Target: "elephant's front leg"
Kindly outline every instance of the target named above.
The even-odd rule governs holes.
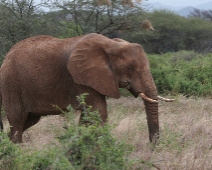
[[[104,124],[107,120],[108,116],[106,101],[105,96],[101,96],[101,98],[99,98],[95,100],[94,100],[92,105],[93,107],[92,106],[91,111],[98,111],[98,112],[100,115],[100,117]]]
[[[97,92],[93,93],[92,93],[88,95],[86,99],[86,103],[87,107],[83,105],[81,105],[81,113],[82,111],[80,118],[80,122],[83,122],[83,118],[86,114],[90,114],[87,112],[89,112],[87,108],[90,106],[92,106],[91,110],[89,111],[99,111],[97,112],[101,115],[100,116],[102,123],[105,123],[107,121],[108,115],[107,109],[106,98],[105,96],[100,94]]]

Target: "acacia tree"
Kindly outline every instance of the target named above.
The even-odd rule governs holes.
[[[28,36],[32,31],[31,31],[35,22],[35,16],[34,18],[35,11],[35,7],[33,4],[33,0],[11,0],[7,1],[3,0],[0,3],[0,9],[1,7],[0,13],[0,17],[1,27],[0,31],[1,35],[6,37],[6,39],[12,43],[14,43],[21,39],[22,39]]]
[[[144,48],[147,53],[151,53],[162,54],[168,52],[174,52],[182,50],[194,51],[199,52],[205,53],[212,52],[212,22],[208,20],[204,20],[200,18],[187,18],[180,16],[176,14],[171,11],[163,10],[157,10],[150,13],[146,14],[149,19],[154,23],[154,27],[156,31],[153,32],[149,31],[144,32],[138,31],[136,34],[126,35],[125,40],[141,44]]]
[[[40,1],[30,0],[0,0],[0,53],[0,57],[5,55],[6,52],[10,49],[12,45],[21,40],[32,36],[43,34],[51,35],[54,36],[59,37],[62,31],[62,29],[51,20],[51,13],[48,11],[43,11],[41,3],[37,3]],[[34,3],[36,2],[37,4]]]
[[[33,34],[33,30],[35,25],[37,24],[36,7],[34,4],[34,0],[1,0],[0,3],[0,43],[1,47],[0,51],[0,55],[2,55],[7,51],[8,51],[11,46],[15,43]]]
[[[66,24],[60,20],[56,19],[61,25],[66,26],[68,25],[70,29],[73,29],[79,35],[88,33],[93,32],[100,33],[106,35],[119,31],[134,31],[139,28],[141,22],[139,18],[140,14],[143,13],[144,9],[141,5],[142,2],[138,0],[137,1],[127,0],[65,0],[61,1],[57,0],[42,0],[51,10],[61,10],[65,14]],[[71,23],[73,24],[67,24],[67,22]]]

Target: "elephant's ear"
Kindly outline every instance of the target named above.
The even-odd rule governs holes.
[[[115,98],[119,98],[121,96],[120,95],[118,87],[118,83],[114,74],[112,70],[110,61],[109,54],[106,52],[108,47],[112,41],[112,40],[109,39],[101,35],[95,34],[90,34],[81,39],[81,40],[74,45],[72,52],[67,65],[69,71],[73,77],[74,81],[79,84],[85,85],[91,87],[99,92],[104,95]]]

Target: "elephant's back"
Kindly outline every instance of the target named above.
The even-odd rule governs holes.
[[[3,62],[2,67],[4,67],[4,65],[15,68],[15,66],[19,65],[23,67],[28,66],[33,63],[35,65],[41,65],[42,63],[47,64],[47,62],[51,62],[51,60],[56,60],[56,58],[65,56],[61,54],[64,52],[63,49],[65,42],[64,40],[56,38],[51,36],[41,35],[42,36],[37,36],[25,39],[15,44],[10,50],[7,54]]]
[[[38,36],[23,40],[18,43],[11,48],[2,64],[0,74],[0,79],[1,89],[3,89],[4,100],[11,98],[7,96],[18,96],[24,100],[23,102],[27,102],[27,107],[31,107],[31,103],[33,103],[34,107],[42,107],[39,105],[45,105],[45,101],[49,101],[53,103],[68,94],[69,92],[68,86],[71,78],[68,71],[66,67],[68,55],[64,55],[65,51],[63,49],[64,44],[67,43],[67,40],[62,40],[49,36]]]
[[[63,41],[59,39],[54,37],[44,35],[40,35],[40,36],[31,37],[23,40],[19,42],[14,45],[13,46],[9,51],[6,56],[5,59],[9,58],[10,59],[16,57],[14,58],[18,58],[22,57],[23,58],[29,56],[29,54],[30,54],[34,53],[40,49],[44,49],[47,50],[49,49],[45,47],[48,46],[59,46],[62,42]]]
[[[55,70],[60,70],[65,68],[69,55],[65,54],[66,53],[65,48],[65,44],[67,44],[67,40],[64,40],[49,36],[43,35],[39,36],[28,38],[19,42],[13,46],[6,56],[4,61],[3,62],[1,69],[4,72],[15,72],[15,73],[20,75],[20,76],[24,75],[26,76],[27,75],[32,76],[37,74],[41,75],[46,74],[51,74],[55,73]]]

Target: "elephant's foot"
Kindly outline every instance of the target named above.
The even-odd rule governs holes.
[[[15,131],[11,130],[9,134],[9,136],[10,140],[14,143],[22,143],[23,142],[22,137],[22,132],[19,131]]]

